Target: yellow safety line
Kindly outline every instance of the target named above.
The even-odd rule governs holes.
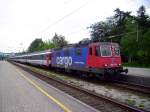
[[[51,100],[61,107],[65,112],[73,112],[69,109],[59,101],[50,95],[40,87],[30,79],[27,77],[17,69],[17,72],[25,79],[36,88],[42,93],[46,96]]]

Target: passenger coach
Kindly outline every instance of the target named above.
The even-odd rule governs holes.
[[[49,67],[51,64],[51,51],[44,51],[42,52],[33,53],[22,55],[21,55],[10,58],[10,60],[22,63],[25,63],[33,65],[45,66]]]

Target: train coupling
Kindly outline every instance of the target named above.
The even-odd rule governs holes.
[[[124,72],[126,75],[128,73],[128,69],[122,69],[121,72]]]

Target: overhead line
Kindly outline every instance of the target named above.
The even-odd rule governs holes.
[[[68,14],[57,20],[51,24],[46,27],[45,29],[40,32],[39,33],[39,34],[47,30],[52,27],[66,18],[70,16],[78,11],[84,7],[90,2],[88,0],[87,2],[79,7]]]
[[[67,35],[75,34],[82,31],[86,30],[86,28],[82,28],[76,31],[69,32]]]
[[[130,34],[140,32],[144,30],[140,30],[138,31],[131,32],[125,33],[121,33],[123,34],[109,36],[108,38],[112,38],[125,35],[128,34]]]
[[[86,3],[82,5],[78,8],[74,10],[68,14],[59,19],[48,26],[43,30],[40,32],[39,33],[39,34],[47,30],[52,27],[56,24],[60,22],[66,18],[70,16],[78,11],[84,7],[90,2],[88,0]],[[115,36],[115,37],[125,35],[125,34],[136,33],[137,31],[133,32],[125,33],[118,35],[110,36],[109,38],[113,38]],[[85,30],[85,28],[82,28],[78,31],[74,31],[70,33],[69,32],[69,36],[70,34],[74,34],[81,31]],[[149,9],[150,7],[146,7],[146,9]],[[140,32],[139,30],[138,32]],[[68,35],[68,34],[67,34],[67,35]]]

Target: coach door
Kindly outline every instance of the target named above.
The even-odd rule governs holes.
[[[51,61],[51,56],[52,55],[48,54],[46,56],[46,66],[49,66]]]
[[[89,68],[91,68],[93,63],[93,50],[92,46],[89,46],[88,51],[87,64]]]

